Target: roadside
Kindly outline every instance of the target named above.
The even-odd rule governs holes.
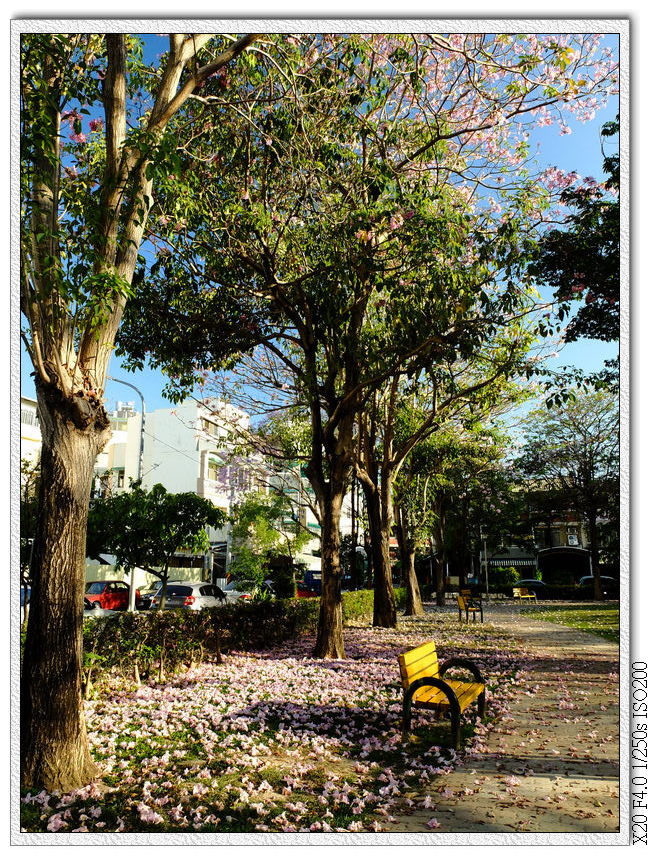
[[[382,825],[382,831],[407,833],[424,832],[451,833],[459,833],[615,833],[619,831],[619,645],[578,630],[522,616],[519,608],[512,605],[493,605],[486,610],[486,621],[507,629],[526,649],[531,661],[508,713],[491,729],[480,752],[470,753],[453,773],[421,790],[421,798],[402,813],[392,812],[396,820]]]

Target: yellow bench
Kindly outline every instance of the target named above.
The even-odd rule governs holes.
[[[524,600],[534,600],[537,604],[537,597],[535,593],[530,590],[526,588],[520,587],[513,587],[513,599],[521,601]]]
[[[479,612],[481,622],[484,622],[484,617],[481,599],[472,598],[462,593],[457,595],[458,613],[459,621],[462,621],[462,614],[464,611],[466,622],[469,622],[469,613],[473,613],[473,621],[476,621],[476,613]]]
[[[412,707],[436,710],[440,715],[449,709],[451,717],[453,748],[460,750],[460,714],[477,699],[479,716],[484,717],[486,704],[485,683],[477,664],[467,659],[453,657],[439,665],[435,643],[432,641],[399,655],[399,661],[403,690],[402,742],[406,743],[410,731]],[[451,668],[464,668],[474,676],[474,683],[444,678],[444,674]]]

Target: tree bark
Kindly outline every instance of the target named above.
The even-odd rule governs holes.
[[[339,493],[326,498],[322,504],[321,549],[322,587],[317,638],[314,654],[319,658],[345,658],[342,609],[340,551],[340,515],[343,495]]]
[[[390,548],[389,543],[392,524],[392,507],[389,477],[383,480],[381,486],[361,481],[366,502],[373,561],[374,587],[373,625],[377,627],[396,628],[397,619],[390,561]],[[383,484],[388,484],[388,492]]]
[[[436,567],[436,604],[441,607],[445,605],[445,580],[444,569],[445,565],[444,542],[445,515],[444,508],[440,507],[438,511],[438,518],[434,527],[434,536],[437,548]]]
[[[397,512],[398,517],[396,530],[402,564],[402,574],[406,589],[406,606],[405,615],[410,616],[422,615],[424,611],[414,563],[415,559],[415,549],[410,541],[408,529],[402,512],[402,508],[398,507]]]
[[[39,416],[43,438],[41,455],[40,518],[35,537],[31,571],[32,593],[21,674],[21,761],[22,781],[25,786],[64,791],[84,786],[97,776],[97,770],[91,758],[86,732],[82,694],[83,637],[82,633],[87,516],[94,463],[110,436],[109,421],[104,409],[79,398],[65,401],[50,387],[45,387],[37,380]]]

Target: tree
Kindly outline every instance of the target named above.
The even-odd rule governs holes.
[[[288,568],[292,568],[295,554],[301,550],[313,535],[300,524],[287,495],[278,490],[272,489],[267,494],[257,493],[249,495],[239,504],[235,506],[232,531],[232,551],[234,559],[231,572],[245,588],[250,586],[256,592],[261,590],[265,577],[269,576],[267,568],[273,555],[285,557],[289,563]],[[295,596],[295,584],[291,596]]]
[[[568,310],[568,301],[585,300],[566,328],[565,342],[586,338],[610,342],[619,340],[620,270],[620,225],[619,198],[620,178],[619,155],[604,158],[604,170],[608,176],[602,186],[590,179],[567,187],[562,193],[561,200],[571,210],[567,216],[565,229],[554,228],[543,235],[538,256],[531,268],[535,278],[556,288],[555,296],[564,315]],[[617,136],[619,129],[618,117],[615,122],[608,123],[601,129],[604,137]]]
[[[31,573],[33,594],[21,672],[21,773],[25,786],[61,790],[81,787],[97,775],[87,743],[81,691],[83,597],[85,577],[86,524],[94,462],[111,435],[103,400],[106,373],[124,308],[132,292],[134,272],[156,192],[165,184],[181,201],[186,193],[177,166],[183,131],[173,127],[174,117],[206,82],[245,50],[256,39],[252,34],[237,41],[217,36],[170,34],[168,51],[157,68],[143,63],[141,41],[125,34],[23,34],[21,48],[21,283],[22,339],[33,364],[42,439],[39,521],[35,536]]]
[[[591,39],[473,35],[309,36],[288,38],[280,59],[268,52],[246,92],[245,104],[228,125],[215,126],[212,147],[185,152],[185,165],[207,169],[194,175],[194,195],[214,217],[174,228],[172,197],[161,204],[158,222],[159,254],[119,337],[135,368],[151,359],[173,375],[180,390],[205,378],[205,370],[236,362],[236,357],[260,346],[277,357],[293,377],[310,418],[312,437],[306,472],[317,497],[321,517],[323,590],[315,653],[322,657],[343,657],[339,518],[341,505],[353,471],[355,420],[377,392],[399,376],[474,353],[526,306],[526,281],[521,269],[531,235],[546,206],[546,191],[524,170],[527,154],[525,123],[547,123],[556,105],[581,113],[582,100],[605,91],[613,66],[592,66]],[[215,155],[230,168],[227,174],[214,170]]]
[[[556,507],[563,505],[582,515],[588,526],[595,598],[602,599],[600,580],[600,541],[603,524],[617,524],[619,493],[619,418],[616,396],[606,391],[598,391],[582,395],[562,406],[538,410],[529,416],[525,426],[526,432],[521,454],[517,462],[519,469],[528,476],[529,482],[536,489],[552,497]]]
[[[26,622],[28,615],[29,606],[27,602],[27,592],[31,588],[29,576],[35,531],[38,517],[38,508],[40,477],[40,468],[37,462],[31,462],[26,459],[21,459],[20,468],[20,557],[20,574],[21,596],[24,592],[25,600],[22,622]]]
[[[498,406],[503,412],[508,403],[503,393],[500,406],[496,394],[491,410],[483,418],[478,410],[463,408],[414,448],[410,455],[406,469],[397,480],[397,494],[406,542],[414,553],[418,540],[423,546],[425,540],[433,540],[436,552],[436,604],[444,605],[446,565],[452,551],[456,562],[463,559],[462,550],[469,549],[473,524],[484,525],[486,512],[491,509],[503,518],[504,502],[499,494],[499,507],[494,507],[495,491],[504,487],[502,464],[505,442],[494,426]],[[461,587],[470,568],[462,561]],[[516,396],[511,390],[509,397],[514,401]]]
[[[106,552],[115,556],[117,566],[127,570],[137,567],[147,571],[161,581],[161,595],[160,610],[164,610],[169,570],[172,558],[181,550],[188,550],[193,553],[205,552],[209,547],[208,526],[221,527],[226,523],[226,514],[210,502],[193,493],[168,493],[162,484],[155,484],[151,490],[144,490],[138,481],[127,492],[92,500],[88,516],[87,553],[93,559]]]

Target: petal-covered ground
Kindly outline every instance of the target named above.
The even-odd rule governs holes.
[[[524,680],[497,723],[492,726],[485,741],[448,777],[423,789],[424,800],[402,811],[390,825],[389,832],[422,832],[453,833],[458,840],[462,832],[475,839],[477,833],[579,833],[592,844],[628,844],[627,831],[619,835],[620,755],[619,720],[620,716],[618,644],[589,632],[531,618],[513,605],[490,608],[490,619],[505,627],[526,645]],[[541,618],[564,618],[563,604],[555,610],[540,611]]]
[[[89,736],[102,776],[101,782],[63,796],[41,792],[23,796],[23,832],[157,832],[373,832],[389,830],[396,816],[431,809],[430,821],[411,832],[436,830],[440,817],[434,811],[453,772],[487,751],[487,737],[507,721],[510,703],[524,691],[535,653],[517,645],[510,631],[492,624],[460,624],[454,612],[430,610],[417,620],[400,619],[398,631],[360,627],[345,629],[346,660],[329,661],[312,659],[313,638],[304,639],[270,650],[226,655],[223,664],[203,664],[161,685],[151,682],[140,687],[119,680],[87,705]],[[463,751],[456,754],[449,746],[449,722],[428,712],[414,712],[411,741],[403,748],[400,733],[402,691],[396,658],[403,650],[435,638],[440,658],[462,655],[475,661],[484,672],[488,685],[488,716],[481,723],[472,709],[464,714]]]

